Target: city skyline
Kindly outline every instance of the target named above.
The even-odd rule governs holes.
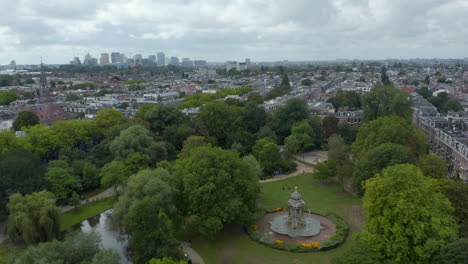
[[[169,2],[140,0],[125,1],[113,0],[105,1],[75,0],[65,1],[51,0],[38,2],[26,0],[22,1],[3,1],[0,16],[0,64],[6,64],[13,60],[20,64],[36,64],[40,57],[49,64],[66,64],[73,57],[83,58],[88,51],[98,58],[101,53],[119,52],[130,55],[141,54],[147,56],[162,51],[169,57],[185,57],[217,62],[253,58],[257,61],[277,61],[286,60],[297,61],[347,59],[424,58],[467,58],[466,50],[468,41],[468,19],[465,15],[468,10],[468,3],[464,1],[392,1],[388,0],[360,1],[325,0],[321,1],[236,1],[182,0]]]

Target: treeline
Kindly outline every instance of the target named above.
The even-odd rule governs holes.
[[[466,223],[468,203],[468,187],[457,177],[449,180],[447,164],[437,156],[428,154],[428,148],[425,135],[411,121],[411,102],[407,95],[391,86],[378,86],[361,98],[365,122],[359,129],[355,140],[349,147],[337,135],[329,139],[329,159],[317,166],[314,176],[321,180],[336,178],[339,183],[351,183],[354,192],[363,197],[366,220],[363,230],[356,236],[357,242],[347,253],[335,260],[336,264],[381,263],[459,263],[460,257],[466,257],[467,235],[468,226]],[[335,102],[346,102],[340,94]]]

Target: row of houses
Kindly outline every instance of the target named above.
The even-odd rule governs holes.
[[[468,182],[468,115],[464,112],[450,112],[446,115],[441,115],[436,108],[421,96],[417,94],[413,94],[413,121],[427,136],[428,143],[430,147],[430,153],[434,154],[445,160],[448,166],[450,175],[459,177],[466,182]]]

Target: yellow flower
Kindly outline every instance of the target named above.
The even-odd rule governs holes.
[[[279,244],[284,242],[285,241],[279,240],[274,241]]]
[[[282,210],[282,208],[278,207],[280,208],[277,208],[274,210],[278,211]]]
[[[315,242],[311,243],[312,248],[317,248],[319,246],[319,242]]]

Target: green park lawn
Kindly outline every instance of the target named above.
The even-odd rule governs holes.
[[[343,253],[353,243],[353,239],[349,237],[345,244],[336,249],[324,252],[304,253],[291,253],[270,248],[259,244],[253,241],[243,232],[235,227],[236,231],[230,230],[224,231],[212,240],[193,237],[193,246],[208,264],[225,263],[261,264],[262,263],[268,264],[303,263],[330,263],[337,256]],[[347,193],[343,193],[337,184],[333,184],[323,185],[314,180],[310,174],[300,176],[279,181],[261,184],[261,188],[262,192],[260,196],[261,201],[261,206],[273,208],[286,206],[289,197],[295,186],[299,187],[298,191],[301,193],[307,208],[320,212],[333,212],[344,218],[350,226],[351,233],[355,233],[361,229],[363,224],[363,219],[361,213],[361,201],[357,198]],[[284,185],[287,190],[281,190]],[[287,189],[291,186],[291,192]]]
[[[115,200],[114,196],[113,197],[105,198],[101,200],[87,204],[71,210],[61,214],[60,217],[60,225],[61,231],[67,230],[69,228],[93,216],[97,215],[102,212],[113,207]]]

